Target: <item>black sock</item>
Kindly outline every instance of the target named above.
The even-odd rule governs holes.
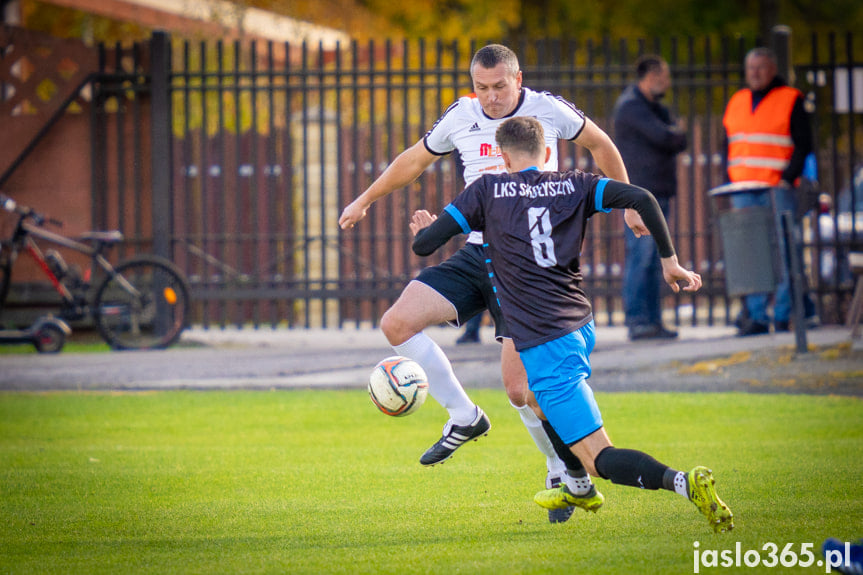
[[[596,469],[600,476],[617,484],[627,485],[652,490],[663,488],[663,478],[668,467],[643,452],[627,449],[619,449],[611,446],[602,450],[595,459],[594,464]]]
[[[577,456],[575,456],[568,445],[566,445],[556,432],[551,424],[546,420],[541,420],[544,429],[557,455],[565,464],[570,475],[574,477],[582,477],[588,475],[583,465]]]

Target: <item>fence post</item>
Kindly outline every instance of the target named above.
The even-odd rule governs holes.
[[[791,316],[793,320],[795,337],[796,352],[799,357],[808,352],[808,346],[805,321],[804,296],[803,292],[805,283],[803,275],[802,263],[796,245],[794,215],[787,210],[780,215],[781,232],[783,240],[784,252],[781,256],[784,258],[791,297],[792,309]]]
[[[798,355],[806,354],[808,350],[804,315],[803,288],[805,284],[803,266],[796,248],[796,240],[794,229],[794,216],[789,212],[783,212],[779,216],[777,233],[781,234],[781,242],[783,249],[781,256],[785,265],[786,275],[792,299],[792,316],[794,325],[796,349]],[[778,73],[787,81],[788,85],[793,85],[795,80],[793,65],[791,61],[791,31],[790,27],[782,25],[772,27],[770,42],[777,59]]]
[[[151,74],[150,90],[151,94],[151,170],[152,192],[151,196],[153,251],[157,255],[170,259],[172,254],[171,147],[170,77],[170,40],[168,34],[162,31],[155,31],[150,40]]]
[[[151,167],[152,189],[151,197],[152,213],[152,251],[157,255],[172,260],[172,230],[171,151],[170,64],[170,38],[164,31],[155,31],[152,36],[150,49],[151,63],[151,79],[150,83],[151,105]],[[155,333],[161,334],[166,333],[170,324],[170,310],[163,300],[159,298],[154,321]],[[158,282],[161,278],[153,278]]]
[[[791,28],[784,25],[778,25],[771,28],[770,41],[770,47],[776,55],[777,61],[778,72],[781,77],[785,79],[788,85],[794,85],[794,71],[791,59]]]

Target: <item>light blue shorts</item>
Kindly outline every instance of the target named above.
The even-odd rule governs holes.
[[[571,333],[546,343],[521,351],[520,356],[526,370],[530,390],[534,393],[543,412],[563,441],[570,445],[582,439],[602,427],[602,419],[592,391],[586,380],[591,374],[589,356],[595,345],[595,327],[593,320],[581,328]]]

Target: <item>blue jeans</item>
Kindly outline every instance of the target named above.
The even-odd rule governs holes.
[[[636,238],[628,226],[624,226],[626,255],[623,282],[623,299],[626,325],[631,328],[637,326],[661,326],[661,291],[663,280],[660,260],[654,240],[651,236]],[[669,198],[656,198],[666,219],[669,212]]]
[[[482,322],[484,311],[482,311],[475,315],[467,321],[464,325],[464,336],[475,339],[479,337],[479,332]]]
[[[777,322],[789,322],[792,306],[789,276],[784,255],[784,241],[781,231],[781,215],[785,210],[794,214],[797,206],[796,192],[793,188],[775,187],[776,217],[775,225],[778,232],[778,243],[780,259],[780,279],[774,297],[773,319]],[[743,299],[751,321],[763,324],[770,324],[770,319],[768,309],[770,293],[746,295]],[[743,208],[755,206],[770,207],[770,191],[756,193],[741,193],[732,195],[731,200],[733,208]],[[797,255],[802,266],[803,258],[802,233],[799,223],[795,218],[792,231],[792,237]],[[804,305],[806,318],[815,315],[814,304],[804,286]]]

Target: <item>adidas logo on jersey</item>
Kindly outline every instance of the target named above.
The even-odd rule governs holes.
[[[480,126],[479,128],[478,123],[475,122],[469,129],[469,130],[467,131],[472,132],[480,131]]]

